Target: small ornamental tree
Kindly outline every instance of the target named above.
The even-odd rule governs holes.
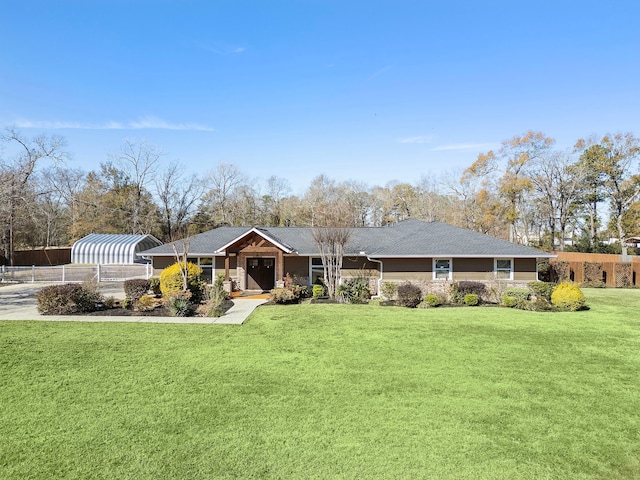
[[[340,282],[345,246],[349,239],[350,235],[350,229],[345,227],[314,227],[312,231],[313,237],[319,249],[322,260],[324,271],[324,279],[328,294],[330,298],[335,298],[336,290]]]

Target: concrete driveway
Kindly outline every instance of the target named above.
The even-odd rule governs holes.
[[[239,324],[243,323],[256,307],[267,301],[263,299],[250,299],[234,300],[234,305],[226,314],[219,318],[211,317],[162,317],[140,316],[83,316],[79,315],[67,316],[56,315],[48,316],[40,315],[37,310],[37,302],[35,296],[38,291],[49,284],[43,283],[32,284],[27,283],[0,286],[0,320],[25,320],[58,321],[105,322],[137,322],[160,323]],[[99,287],[102,294],[108,297],[112,296],[118,299],[125,299],[123,283],[102,283]]]
[[[38,291],[51,284],[49,283],[19,283],[15,284],[9,284],[0,286],[0,320],[5,319],[16,319],[17,316],[21,319],[38,319],[42,316],[37,312],[37,302],[35,296]],[[125,297],[124,292],[123,283],[116,283],[110,284],[106,283],[100,285],[99,290],[106,296],[112,296],[122,299]]]

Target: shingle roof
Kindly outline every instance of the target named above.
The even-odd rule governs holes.
[[[540,250],[510,242],[466,229],[439,222],[426,222],[410,219],[389,226],[353,228],[346,247],[346,254],[357,255],[363,252],[372,257],[531,257],[549,257],[553,256]],[[320,254],[313,236],[313,229],[306,227],[259,227],[260,232],[266,237],[274,239],[277,243],[288,246],[296,253],[303,256]],[[251,231],[253,227],[220,227],[189,238],[189,255],[213,255],[222,247]],[[173,248],[168,244],[145,251],[143,255],[170,255],[174,253]],[[176,246],[179,253],[183,250],[180,240]]]

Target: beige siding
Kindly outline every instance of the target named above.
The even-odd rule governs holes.
[[[309,275],[309,257],[289,256],[284,256],[284,264],[285,276],[288,272],[289,276],[308,279]]]
[[[537,280],[537,260],[532,258],[520,259],[516,258],[518,259],[514,259],[514,281],[533,281]]]
[[[152,262],[154,270],[154,271],[158,270],[160,271],[173,264],[177,262],[176,261],[174,257],[170,256],[164,257],[160,257],[154,256]]]
[[[384,264],[383,281],[423,281],[432,279],[432,258],[395,259],[381,259]],[[487,281],[493,279],[494,271],[494,258],[452,258],[453,280],[458,281],[468,280],[473,281]],[[537,279],[536,272],[536,259],[514,259],[514,281],[532,281]]]
[[[379,276],[379,264],[370,261],[363,257],[344,257],[343,262],[342,275],[345,277],[353,277],[364,276],[368,277],[375,276]]]
[[[493,278],[494,264],[494,259],[490,258],[453,258],[453,281],[486,281]]]
[[[225,257],[218,256],[214,258],[216,274],[225,273]],[[235,279],[237,275],[237,267],[236,269],[237,261],[237,256],[229,257],[230,268],[229,273],[231,278]]]
[[[430,280],[432,276],[432,258],[408,258],[402,259],[398,258],[388,259],[380,258],[383,263],[383,281],[421,281]]]

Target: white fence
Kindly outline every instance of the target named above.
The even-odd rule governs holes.
[[[46,267],[42,266],[20,266],[14,267],[0,266],[0,282],[81,282],[87,280],[96,280],[100,282],[118,282],[135,278],[150,278],[153,274],[153,269],[150,264],[134,265],[116,265],[107,264],[103,265],[67,265]]]

